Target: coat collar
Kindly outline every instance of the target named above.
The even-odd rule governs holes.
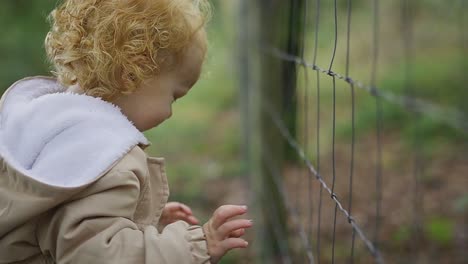
[[[75,187],[87,184],[107,170],[113,164],[125,155],[133,146],[140,145],[143,149],[150,144],[145,137],[121,112],[119,108],[98,98],[70,93],[54,79],[45,77],[34,77],[21,80],[10,87],[0,102],[0,154],[10,165],[23,174],[36,180],[49,185],[61,187]]]

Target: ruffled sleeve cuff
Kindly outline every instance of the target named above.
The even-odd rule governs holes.
[[[202,227],[198,226],[189,226],[186,234],[186,238],[190,245],[190,249],[193,259],[193,263],[200,264],[210,264],[210,257],[208,253],[206,238],[204,233]]]

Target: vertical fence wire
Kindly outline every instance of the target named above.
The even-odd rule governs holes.
[[[376,215],[374,237],[374,244],[378,249],[379,245],[379,236],[381,217],[382,187],[382,142],[381,138],[382,122],[382,103],[380,97],[375,97],[376,107],[376,152],[376,170],[375,174],[376,182]],[[371,86],[373,90],[377,92],[377,73],[378,69],[379,47],[380,15],[379,17],[379,0],[374,0],[373,13],[373,51],[371,75]]]
[[[333,176],[332,183],[332,200],[334,196],[336,196],[335,192],[336,176],[336,119],[336,81],[335,76],[329,74],[332,78],[333,90],[333,100],[332,135],[332,178]],[[334,14],[334,41],[333,52],[329,68],[329,72],[331,73],[336,55],[338,39],[338,23],[337,4],[337,0],[334,0],[333,6]],[[335,206],[333,220],[333,224],[332,247],[332,264],[336,263],[335,262],[335,254],[336,232],[336,219],[338,207],[336,203]]]
[[[316,71],[316,160],[317,174],[320,175],[320,123],[321,125],[320,118],[321,113],[320,110],[320,75],[318,71]],[[317,221],[316,253],[317,257],[317,263],[320,263],[321,255],[321,220],[322,206],[323,186],[319,185],[319,190]],[[316,64],[318,47],[320,23],[320,16],[321,0],[316,0],[315,29],[314,43],[314,47],[313,60],[315,66]]]
[[[305,155],[308,156],[309,136],[310,131],[309,128],[309,89],[310,85],[308,68],[303,63],[302,66],[304,73],[304,101],[303,105],[304,125],[304,137],[303,137],[305,149]],[[309,171],[305,168],[305,174],[307,181],[308,190],[307,191],[308,210],[307,219],[307,238],[309,242],[309,251],[313,252],[312,232],[313,230],[313,220],[312,216],[314,207],[313,206],[313,187],[312,176]],[[301,56],[305,61],[305,54],[306,42],[309,14],[309,0],[305,0],[303,15],[303,38],[304,42],[302,46],[301,52]]]
[[[410,140],[411,141],[410,154],[411,167],[410,168],[413,182],[412,191],[412,205],[413,209],[411,235],[412,239],[413,263],[419,263],[419,245],[421,220],[420,186],[419,153],[417,143],[416,124],[417,114],[412,113],[408,113],[409,117],[416,120],[410,123],[409,127],[411,131]],[[412,12],[412,3],[408,0],[402,0],[400,4],[401,6],[401,22],[404,60],[404,77],[403,86],[404,92],[409,99],[414,96],[412,80],[413,65],[413,35]]]
[[[350,87],[351,99],[351,142],[350,165],[349,180],[348,203],[348,211],[350,216],[348,218],[348,223],[351,223],[352,211],[353,182],[354,170],[354,157],[355,135],[355,96],[354,85],[351,83],[349,83]],[[346,80],[349,81],[350,63],[350,48],[351,32],[352,10],[352,0],[347,0],[347,30],[346,53]],[[354,263],[355,239],[355,231],[356,230],[352,229],[351,239],[350,254],[349,263]]]

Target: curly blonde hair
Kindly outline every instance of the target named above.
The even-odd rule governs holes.
[[[51,29],[46,38],[45,45],[48,57],[53,64],[55,69],[54,74],[65,87],[77,84],[86,94],[108,100],[118,97],[119,95],[131,93],[140,86],[141,82],[152,77],[166,67],[174,65],[181,59],[183,52],[195,42],[200,42],[205,47],[206,39],[203,29],[210,15],[210,6],[206,0],[64,0],[49,16],[51,23]]]

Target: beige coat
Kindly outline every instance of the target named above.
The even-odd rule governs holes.
[[[149,143],[123,116],[117,109],[100,100],[81,95],[64,94],[62,89],[53,79],[38,77],[20,81],[11,87],[1,100],[0,112],[0,263],[209,263],[205,238],[200,226],[190,226],[182,221],[168,225],[160,233],[156,227],[169,194],[163,159],[147,157],[143,149]]]

